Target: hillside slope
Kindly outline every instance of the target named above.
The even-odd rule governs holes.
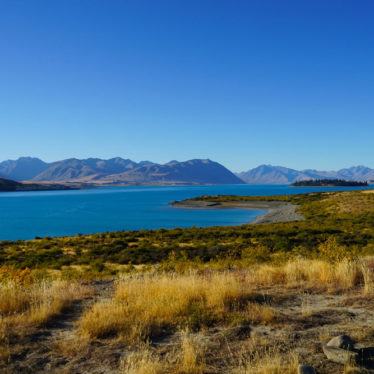
[[[0,178],[0,191],[15,191],[17,188],[18,187],[22,185],[21,183],[15,181],[2,178]]]
[[[61,184],[49,183],[23,183],[7,179],[0,178],[0,192],[24,191],[39,191],[60,190],[64,190],[79,189],[84,187],[78,184],[74,185]]]

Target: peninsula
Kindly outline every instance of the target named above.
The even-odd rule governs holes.
[[[169,204],[176,208],[189,209],[224,209],[235,208],[257,210],[265,210],[266,212],[249,223],[252,224],[261,224],[285,222],[299,221],[304,220],[304,217],[296,211],[298,206],[289,202],[281,201],[276,201],[254,200],[257,199],[243,201],[237,200],[232,200],[232,196],[227,196],[225,201],[225,196],[202,196],[195,198],[172,202]]]
[[[292,187],[363,187],[368,186],[368,182],[366,181],[351,181],[340,179],[314,179],[316,180],[311,180],[297,181],[291,184]]]
[[[18,182],[8,179],[0,178],[0,192],[4,192],[27,191],[36,191],[59,190],[67,190],[80,189],[84,186],[81,184],[75,184],[75,185],[47,183],[36,183]]]

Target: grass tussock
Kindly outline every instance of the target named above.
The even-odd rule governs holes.
[[[121,363],[120,373],[127,374],[160,374],[164,373],[164,364],[156,354],[152,352],[149,348],[145,347],[129,354]]]
[[[4,320],[15,318],[21,315],[25,321],[39,325],[47,323],[50,319],[58,315],[65,309],[71,306],[73,301],[87,296],[89,292],[88,288],[74,282],[54,280],[56,281],[39,281],[26,286],[15,281],[10,281],[0,285],[0,313]]]
[[[178,374],[186,373],[197,374],[203,373],[205,367],[204,356],[204,346],[199,342],[198,337],[192,335],[187,331],[183,331],[181,337],[181,347],[179,355],[177,355],[176,365]]]
[[[181,332],[181,337],[179,345],[171,352],[170,352],[163,357],[161,357],[154,352],[149,345],[145,344],[141,346],[138,350],[129,354],[126,358],[121,361],[120,369],[120,373],[127,374],[162,374],[166,373],[171,374],[202,374],[206,366],[204,360],[204,348],[196,336],[191,335],[187,330]]]
[[[371,271],[365,261],[355,261],[343,260],[335,263],[331,263],[321,260],[297,259],[280,266],[276,266],[268,264],[263,265],[249,272],[250,283],[254,284],[268,286],[276,284],[281,284],[288,287],[315,288],[321,290],[328,290],[333,291],[350,289],[362,285],[366,288],[370,288],[368,285]]]
[[[0,269],[0,362],[4,362],[8,361],[14,348],[12,342],[22,337],[33,328],[45,326],[69,308],[75,300],[81,299],[88,296],[92,293],[92,289],[79,283],[72,281],[52,279],[40,279],[34,276],[29,269],[19,270],[2,267]]]
[[[31,277],[25,279],[9,276],[5,279],[1,279],[0,286],[0,361],[7,361],[11,355],[13,340],[22,336],[32,328],[45,326],[69,308],[75,300],[81,299],[90,295],[92,291],[89,287],[75,282],[59,280],[36,280]]]
[[[114,298],[108,302],[97,303],[93,308],[85,313],[79,323],[79,328],[82,335],[87,335],[94,338],[112,335],[120,336],[128,341],[147,339],[161,334],[165,329],[170,331],[178,327],[196,330],[222,323],[230,325],[249,323],[268,323],[274,321],[277,317],[274,311],[267,305],[260,305],[253,301],[253,290],[243,278],[233,273],[224,272],[207,275],[190,274],[186,275],[167,274],[145,278],[125,280],[118,282]]]
[[[363,275],[364,283],[364,294],[368,296],[372,296],[374,293],[374,258],[370,258],[363,260],[361,263],[361,270]]]
[[[298,358],[296,354],[292,352],[288,353],[282,353],[275,351],[269,351],[263,355],[256,354],[252,356],[244,355],[240,358],[239,365],[232,370],[232,374],[296,374],[298,367]]]

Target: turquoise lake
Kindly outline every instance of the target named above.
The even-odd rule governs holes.
[[[276,195],[302,193],[317,191],[334,190],[350,190],[354,188],[294,188],[284,185],[222,185],[218,186],[183,186],[161,187],[106,187],[86,190],[66,191],[22,192],[0,192],[0,240],[32,239],[37,236],[57,236],[94,233],[110,231],[187,227],[195,226],[199,227],[219,225],[237,225],[249,222],[264,212],[243,209],[205,210],[177,209],[169,205],[168,202],[204,195],[230,194],[241,195]]]

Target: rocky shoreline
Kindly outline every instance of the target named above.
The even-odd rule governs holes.
[[[170,203],[173,207],[183,209],[230,209],[234,208],[258,210],[265,210],[267,211],[248,224],[264,224],[284,222],[289,222],[305,220],[305,218],[300,214],[296,212],[298,206],[287,202],[269,201],[255,201],[213,202],[193,200],[189,200],[175,201]]]

